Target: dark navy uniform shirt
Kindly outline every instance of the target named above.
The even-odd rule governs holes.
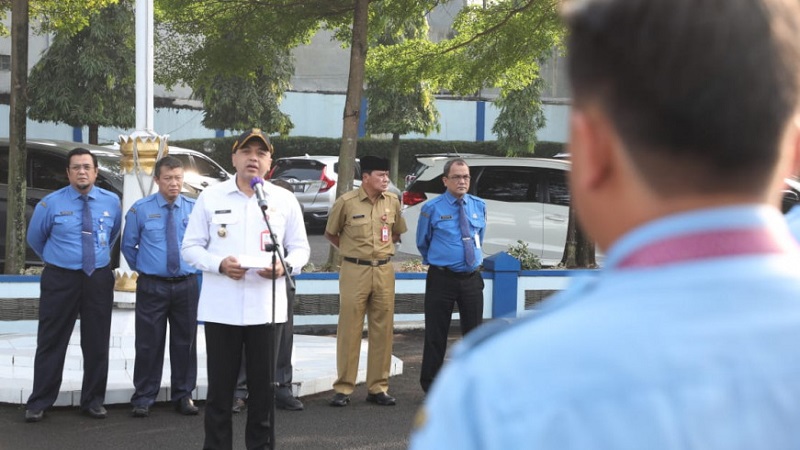
[[[78,270],[82,269],[82,219],[84,203],[79,192],[70,185],[53,192],[42,199],[36,206],[27,231],[27,240],[29,245],[45,263],[67,269]],[[96,268],[101,268],[109,265],[111,261],[111,250],[119,234],[121,226],[121,208],[119,196],[111,192],[94,185],[88,194],[93,223]]]
[[[475,264],[471,267],[467,266],[459,221],[460,207],[456,202],[456,198],[447,191],[442,195],[427,202],[423,205],[420,215],[417,229],[416,244],[423,258],[423,263],[447,268],[456,272],[470,272],[475,270],[482,264],[483,256],[481,251],[486,227],[486,207],[483,199],[467,194],[463,196],[469,223],[470,235],[469,245],[475,245]]]
[[[135,202],[126,215],[126,220],[121,247],[122,252],[131,269],[143,274],[165,277],[184,276],[198,271],[189,265],[181,258],[181,267],[177,274],[168,273],[167,264],[166,222],[170,205],[162,195],[157,192]],[[194,207],[195,200],[179,195],[175,202],[175,208],[173,212],[178,240],[177,247],[179,252],[182,243],[189,217]]]

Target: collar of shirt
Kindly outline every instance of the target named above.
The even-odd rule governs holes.
[[[78,191],[74,186],[70,185],[69,187],[71,191],[71,193],[70,197],[75,200],[81,200],[81,198],[83,194]],[[86,194],[89,198],[94,199],[96,198],[96,186],[92,184],[90,191]]]
[[[369,197],[363,186],[363,185],[359,187],[358,194],[359,200],[362,201],[369,199]],[[381,192],[378,197],[378,199],[382,199],[385,198],[385,192]]]
[[[161,209],[170,203],[165,199],[161,193],[157,193],[155,196],[157,204]],[[182,195],[179,194],[175,201],[174,200],[174,204],[179,210],[182,206],[182,201],[183,203]]]
[[[457,199],[456,197],[449,192],[449,190],[445,190],[444,194],[442,194],[450,205],[456,205]],[[468,194],[464,194],[463,198],[464,200],[465,205],[469,205],[468,197],[469,199]]]
[[[606,260],[605,269],[615,270],[623,260],[638,249],[652,243],[676,236],[720,230],[727,230],[747,228],[766,228],[771,233],[776,233],[781,240],[792,239],[785,221],[778,210],[769,206],[753,204],[749,205],[740,205],[691,211],[664,217],[643,225],[631,231],[613,243],[606,254]]]

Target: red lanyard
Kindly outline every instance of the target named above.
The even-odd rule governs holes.
[[[646,245],[638,249],[624,258],[618,266],[620,268],[644,268],[695,260],[700,260],[732,256],[785,253],[790,250],[786,243],[779,241],[777,237],[763,228],[752,228],[748,229],[736,229],[718,230],[688,234],[669,238]]]

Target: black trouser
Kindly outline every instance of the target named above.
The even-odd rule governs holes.
[[[190,396],[196,385],[197,371],[196,333],[197,329],[197,312],[199,293],[198,278],[194,275],[179,281],[167,281],[154,276],[140,275],[137,281],[136,301],[135,340],[136,355],[133,381],[136,388],[130,402],[135,406],[144,406],[148,407],[154,403],[160,389],[161,384],[167,326],[168,321],[170,333],[171,400],[176,401]]]
[[[279,340],[276,366],[275,381],[279,386],[291,388],[293,368],[292,363],[293,335],[293,306],[295,299],[295,291],[290,289],[287,282],[287,323],[276,323],[276,335]],[[243,355],[238,377],[237,382],[237,387],[234,394],[236,398],[246,399],[248,395],[247,390],[246,357]]]
[[[246,371],[249,382],[249,396],[247,421],[245,433],[245,444],[248,449],[258,449],[267,448],[269,441],[269,414],[272,409],[272,394],[268,381],[268,372],[270,361],[274,361],[274,345],[270,331],[272,324],[245,326],[234,326],[209,322],[205,322],[208,383],[207,400],[205,410],[205,436],[204,449],[232,449],[232,405],[243,349],[247,359]]]
[[[482,324],[483,308],[483,293],[484,283],[479,271],[471,274],[461,274],[437,267],[431,266],[428,270],[426,281],[426,288],[424,304],[425,322],[425,338],[420,379],[420,384],[426,393],[442,365],[446,352],[449,329],[454,308],[454,304],[458,304],[462,336]]]
[[[39,317],[36,354],[34,364],[34,377],[33,390],[27,402],[28,410],[43,410],[53,405],[59,394],[68,344],[78,316],[80,315],[80,337],[84,371],[80,405],[83,410],[103,405],[107,386],[109,345],[113,300],[114,276],[109,266],[97,269],[89,277],[82,270],[70,270],[48,265],[41,274]]]

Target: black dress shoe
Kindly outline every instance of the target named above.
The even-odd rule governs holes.
[[[144,418],[149,416],[150,412],[149,407],[147,406],[134,406],[132,410],[132,416],[138,418]]]
[[[336,393],[330,402],[330,406],[343,407],[347,405],[350,401],[350,397],[342,393]]]
[[[83,410],[84,414],[96,419],[105,419],[107,416],[107,410],[101,405],[97,406],[93,406],[87,409]]]
[[[375,403],[382,406],[394,406],[396,403],[396,398],[389,396],[386,392],[382,392],[375,394],[369,393],[367,396],[366,401],[370,402]]]
[[[25,411],[25,421],[30,423],[37,422],[41,421],[43,419],[44,411],[42,410],[31,410],[29,409]]]
[[[293,411],[300,411],[304,409],[303,403],[298,399],[294,397],[290,388],[282,386],[276,391],[275,398],[275,406],[279,409]]]
[[[176,402],[176,409],[180,414],[185,415],[197,415],[199,411],[197,407],[194,404],[191,398],[185,397],[180,399],[180,400]]]
[[[303,403],[298,399],[292,396],[287,397],[280,397],[276,398],[276,408],[284,410],[295,411],[303,411],[304,407]]]

